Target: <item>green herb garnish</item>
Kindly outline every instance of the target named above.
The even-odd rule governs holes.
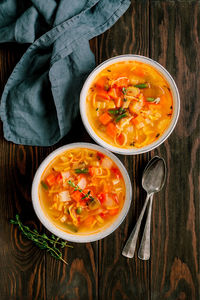
[[[113,109],[108,110],[109,114],[118,115],[122,114],[126,112],[126,109],[120,107],[119,109],[111,110]]]
[[[82,199],[89,198],[89,200],[94,201],[95,200],[94,197],[93,197],[89,194],[92,192],[88,191],[89,192],[85,194],[82,189],[79,188],[79,186],[74,184],[75,183],[70,180],[68,182],[68,184],[74,188],[74,191],[78,191],[77,190],[83,194]]]
[[[98,109],[100,108],[96,108],[96,111],[100,110]]]
[[[30,240],[35,243],[35,245],[39,247],[40,249],[45,250],[50,253],[50,255],[66,264],[68,263],[63,259],[62,254],[58,247],[63,248],[67,246],[68,247],[73,247],[69,245],[68,245],[66,241],[62,241],[61,239],[57,237],[52,234],[50,239],[45,233],[40,235],[36,229],[31,230],[28,226],[23,225],[20,219],[18,213],[15,217],[15,219],[11,219],[10,222],[11,224],[18,225],[19,230],[20,229],[24,236]]]
[[[125,98],[123,98],[123,101],[126,102],[128,100]]]
[[[123,114],[118,116],[115,120],[115,122],[118,122],[123,118],[127,117],[127,114],[125,113]]]
[[[110,114],[114,115],[118,115],[119,114],[119,110],[118,109],[116,110],[109,109],[108,112]]]
[[[143,88],[147,88],[148,87],[148,83],[142,83],[140,84],[134,85],[134,87],[141,88],[142,89]]]
[[[87,168],[83,169],[75,169],[75,173],[79,174],[83,174],[81,173],[86,174],[89,172]]]
[[[47,190],[49,189],[48,185],[43,181],[41,181],[41,184],[44,189]]]
[[[127,93],[127,89],[123,87],[122,89],[122,93],[125,95]]]

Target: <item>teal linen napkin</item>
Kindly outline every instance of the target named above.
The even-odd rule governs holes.
[[[14,69],[5,87],[1,100],[0,115],[3,122],[4,137],[9,141],[19,144],[46,146],[53,145],[69,132],[73,121],[77,115],[80,91],[86,77],[95,66],[95,60],[89,46],[89,40],[105,31],[116,22],[121,15],[126,11],[130,4],[130,0],[63,0],[59,1],[49,0],[34,0],[30,1],[14,0],[7,0],[0,3],[0,42],[32,43]]]

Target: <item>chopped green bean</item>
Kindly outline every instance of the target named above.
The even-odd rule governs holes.
[[[140,84],[134,85],[134,87],[141,88],[142,89],[143,88],[147,88],[148,87],[148,83],[142,83]]]
[[[47,190],[49,189],[48,185],[43,181],[41,181],[41,184],[44,189]]]
[[[127,117],[127,114],[125,113],[123,114],[118,116],[115,120],[117,122],[118,122],[123,118]]]
[[[79,174],[84,173],[82,174],[87,174],[88,173],[88,169],[86,168],[84,169],[75,169],[75,173]]]

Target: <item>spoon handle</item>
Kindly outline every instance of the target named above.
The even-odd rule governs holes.
[[[138,253],[138,257],[143,260],[148,260],[150,257],[150,241],[151,223],[151,218],[152,208],[153,198],[153,194],[151,194],[149,207],[148,212],[148,213],[144,230],[142,239]]]
[[[123,249],[122,254],[124,256],[130,258],[132,258],[134,255],[135,250],[138,236],[139,231],[141,224],[142,219],[151,194],[147,194],[147,196],[144,205],[137,222],[132,232]]]

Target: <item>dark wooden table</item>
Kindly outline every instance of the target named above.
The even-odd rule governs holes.
[[[200,142],[199,138],[200,118],[200,46],[200,2],[187,0],[153,1],[132,1],[132,5],[120,20],[109,30],[90,42],[98,63],[113,56],[125,53],[141,54],[153,58],[167,68],[174,78],[180,91],[181,103],[181,111],[178,123],[174,131],[167,141],[154,151],[143,155],[131,156],[119,156],[129,172],[133,187],[133,196],[131,208],[123,224],[112,234],[101,241],[85,244],[73,244],[74,248],[64,250],[64,256],[70,265],[64,265],[33,245],[30,241],[24,238],[17,228],[9,224],[9,219],[19,212],[24,223],[34,227],[41,231],[45,231],[35,214],[32,207],[30,190],[33,177],[38,166],[51,151],[64,144],[81,141],[93,142],[86,132],[79,117],[76,126],[63,140],[53,147],[32,147],[12,144],[4,140],[1,123],[0,154],[0,300],[30,299],[105,300],[149,300],[171,299],[188,300],[200,300],[200,191],[199,186]],[[141,174],[148,160],[156,154],[161,155],[167,162],[168,172],[166,186],[162,192],[155,196],[153,207],[151,250],[151,260],[142,262],[136,256],[132,259],[126,259],[120,253],[140,213],[146,196],[141,186]],[[0,45],[0,87],[1,93],[13,68],[28,46],[10,45]]]

